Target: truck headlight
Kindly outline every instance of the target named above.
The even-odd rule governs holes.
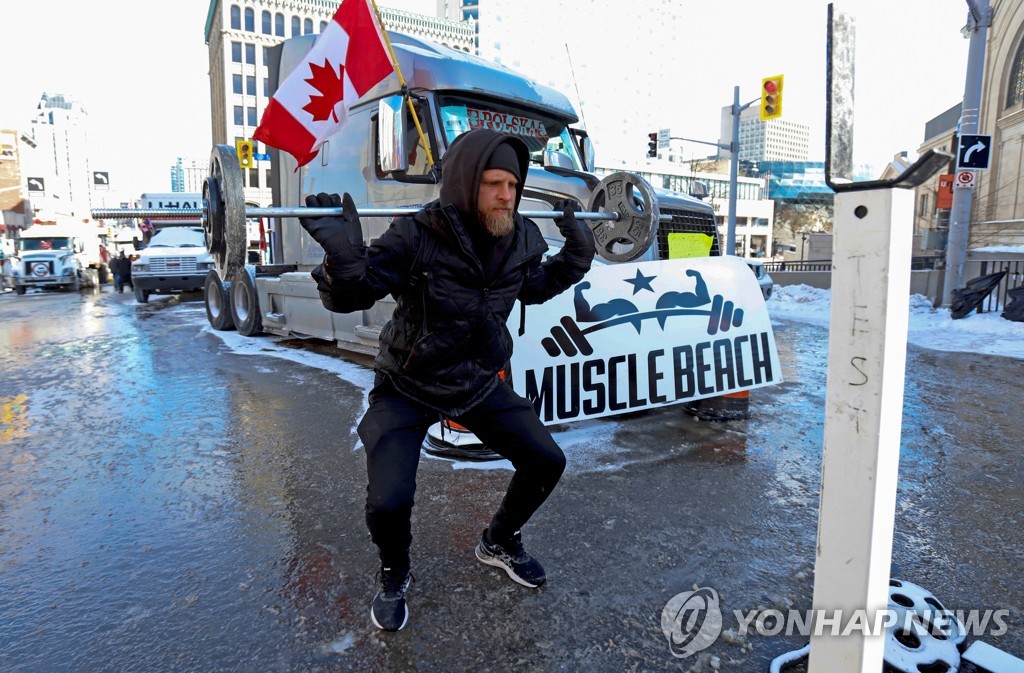
[[[142,263],[133,263],[131,268],[133,272],[139,271],[148,272],[149,270],[149,265]]]
[[[214,262],[200,262],[196,265],[198,270],[211,270],[214,266]]]

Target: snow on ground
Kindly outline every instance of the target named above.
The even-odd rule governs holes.
[[[977,353],[1024,359],[1024,323],[1017,323],[1001,318],[999,312],[979,314],[974,313],[960,320],[951,320],[949,309],[933,309],[931,300],[921,295],[913,295],[910,299],[910,308],[908,342],[917,346],[935,350]],[[767,305],[771,318],[817,324],[828,329],[831,292],[802,285],[776,287]]]

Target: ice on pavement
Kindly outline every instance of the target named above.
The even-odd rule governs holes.
[[[977,353],[1024,359],[1024,323],[1018,323],[1001,318],[999,312],[974,313],[960,320],[951,320],[949,309],[933,309],[929,298],[914,294],[910,299],[908,342],[916,346],[935,350]],[[767,306],[771,318],[803,322],[828,327],[831,295],[831,291],[818,289],[804,285],[776,286]]]

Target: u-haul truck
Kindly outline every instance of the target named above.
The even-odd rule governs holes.
[[[600,254],[584,281],[546,305],[528,307],[521,325],[520,310],[514,310],[509,327],[516,341],[511,367],[513,387],[534,400],[539,415],[547,424],[611,415],[743,391],[782,380],[771,327],[756,279],[742,259],[722,256],[712,207],[696,198],[652,187],[639,176],[620,172],[601,179],[594,174],[593,146],[586,133],[571,128],[579,119],[565,95],[490,61],[412,37],[391,33],[394,49],[436,161],[459,133],[481,127],[515,133],[527,143],[532,156],[519,211],[550,210],[557,199],[574,198],[587,211],[620,211],[627,226],[614,230],[594,226]],[[214,328],[321,338],[353,352],[376,353],[379,333],[395,306],[391,296],[360,312],[339,315],[324,310],[309,271],[323,260],[323,250],[292,217],[278,221],[272,240],[272,266],[245,265],[239,237],[210,232],[217,265],[204,286],[208,316]],[[436,198],[440,189],[394,76],[367,93],[349,112],[348,121],[309,164],[298,169],[292,156],[272,150],[275,206],[300,207],[309,193],[350,193],[359,208],[417,207]],[[290,39],[272,51],[272,84],[299,66],[315,38],[305,36]],[[210,172],[243,183],[232,171],[229,147],[217,146]],[[390,225],[387,218],[361,217],[364,239],[371,242]],[[555,253],[563,240],[551,219],[535,220]],[[221,202],[208,180],[209,197],[219,209]]]

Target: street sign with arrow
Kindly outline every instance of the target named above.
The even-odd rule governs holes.
[[[985,170],[989,168],[991,146],[992,142],[991,135],[971,134],[964,134],[959,137],[959,145],[957,159],[957,169]]]

